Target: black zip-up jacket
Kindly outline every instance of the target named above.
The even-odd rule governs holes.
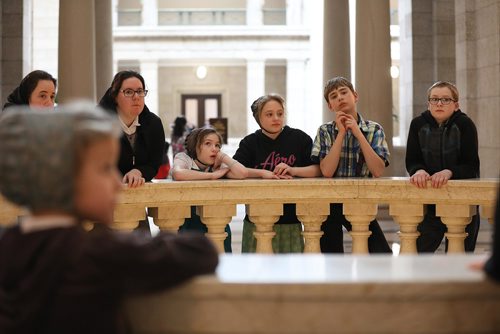
[[[164,153],[165,137],[163,126],[160,118],[149,110],[145,104],[143,111],[139,114],[139,120],[140,126],[137,127],[135,149],[133,149],[124,132],[120,140],[120,155],[118,165],[119,170],[124,175],[134,168],[140,170],[146,181],[150,181],[157,173],[162,161]],[[111,113],[117,114],[116,104],[111,97],[108,90],[101,100],[99,105]]]
[[[406,157],[406,169],[411,176],[418,170],[423,169],[431,175],[444,169],[448,169],[452,171],[452,179],[463,179],[479,177],[480,165],[478,153],[478,139],[476,127],[472,121],[466,114],[459,110],[455,111],[449,119],[445,123],[440,126],[432,116],[429,109],[411,121],[407,144]]]

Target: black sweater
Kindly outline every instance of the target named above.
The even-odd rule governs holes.
[[[313,164],[310,157],[312,148],[312,139],[303,131],[285,126],[283,130],[276,139],[272,139],[262,133],[262,130],[258,130],[242,139],[236,152],[233,158],[248,168],[263,169],[273,171],[278,164],[283,162],[292,167],[305,167]],[[284,214],[277,223],[279,224],[294,223],[300,223],[296,216],[295,205],[287,204],[284,207]]]
[[[500,282],[500,186],[497,193],[497,199],[495,216],[494,225],[493,239],[492,254],[488,261],[486,262],[485,266],[485,270],[488,275],[492,278],[498,282]]]
[[[119,310],[122,299],[128,295],[156,291],[174,286],[198,274],[213,273],[218,263],[218,254],[208,239],[200,234],[188,234],[176,235],[161,233],[154,238],[146,239],[141,234],[113,232],[104,226],[88,233],[79,226],[64,228],[56,228],[25,234],[16,226],[7,230],[0,240],[0,333],[114,333],[127,331],[126,320]]]
[[[133,149],[124,133],[120,139],[120,155],[118,165],[120,172],[124,175],[134,168],[140,170],[146,181],[150,181],[157,173],[163,159],[164,154],[165,136],[163,126],[160,118],[156,115],[149,111],[146,105],[143,110],[139,115],[139,120],[140,126],[137,127],[135,149]],[[116,104],[109,95],[109,89],[100,102],[100,106],[112,113],[117,114]]]
[[[438,124],[432,116],[429,109],[411,121],[407,144],[406,157],[406,169],[411,176],[418,170],[423,169],[431,175],[444,169],[448,169],[452,171],[452,179],[463,179],[479,177],[480,164],[478,153],[478,139],[476,127],[470,118],[465,114],[459,110],[453,113],[449,120],[440,126]]]

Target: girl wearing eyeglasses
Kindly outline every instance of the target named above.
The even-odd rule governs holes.
[[[476,128],[472,120],[459,109],[459,94],[456,86],[449,82],[437,81],[428,90],[428,110],[412,120],[408,136],[406,156],[406,168],[410,176],[410,182],[420,188],[425,188],[429,185],[435,188],[439,188],[445,185],[449,179],[466,179],[479,177],[478,137]],[[417,241],[417,251],[422,252],[434,252],[440,245],[447,228],[435,214],[435,205],[429,205],[423,221],[418,228],[420,235]],[[464,243],[465,251],[474,252],[479,226],[479,215],[475,215],[470,223],[466,228],[467,236]]]
[[[117,114],[123,133],[120,140],[121,147],[118,167],[123,176],[123,182],[130,187],[138,187],[149,181],[155,176],[162,161],[164,151],[165,137],[163,126],[160,118],[151,112],[145,104],[145,98],[147,94],[144,78],[137,71],[125,70],[116,74],[109,88],[101,99],[99,105],[112,113]]]

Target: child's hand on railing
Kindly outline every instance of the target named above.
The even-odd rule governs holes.
[[[227,168],[221,168],[216,170],[211,173],[210,172],[211,178],[212,180],[219,179],[226,175],[229,171],[231,169]]]
[[[292,178],[294,175],[294,168],[282,162],[283,163],[278,164],[273,171],[275,175],[279,176],[281,178]]]

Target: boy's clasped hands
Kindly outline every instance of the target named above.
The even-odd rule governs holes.
[[[427,181],[431,180],[431,184],[433,188],[439,188],[445,185],[450,178],[452,177],[452,173],[449,169],[445,169],[439,172],[434,173],[431,177],[425,170],[421,169],[414,173],[410,178],[410,182],[415,185],[419,188],[427,188]]]
[[[355,118],[351,115],[341,111],[336,111],[336,118],[335,122],[339,130],[340,135],[341,134],[345,134],[347,131],[351,131],[352,135],[353,134],[357,139],[358,135],[362,134],[358,124]]]

